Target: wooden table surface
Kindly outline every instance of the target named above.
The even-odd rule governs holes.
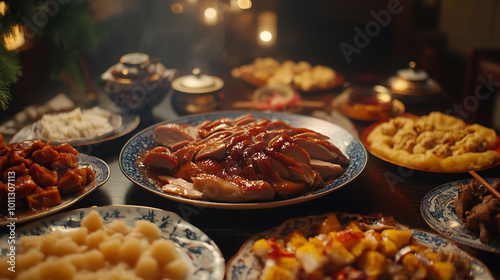
[[[363,214],[379,213],[389,216],[393,216],[396,220],[413,228],[430,230],[420,213],[420,203],[425,194],[432,189],[444,183],[471,177],[468,173],[458,174],[429,173],[402,168],[386,162],[368,154],[368,162],[363,172],[354,180],[344,187],[331,193],[308,202],[283,207],[257,210],[229,210],[197,207],[183,204],[158,196],[134,184],[124,176],[119,167],[119,154],[123,146],[130,137],[142,129],[161,120],[145,118],[136,130],[126,136],[107,142],[95,145],[86,150],[86,153],[96,156],[107,162],[111,173],[109,180],[94,192],[65,211],[84,207],[122,204],[151,206],[175,212],[211,237],[220,248],[227,262],[238,250],[243,243],[254,234],[280,224],[287,219],[303,216],[335,211]],[[221,111],[234,109],[232,105],[236,101],[247,100],[255,88],[227,75],[223,77],[226,83],[223,90],[224,96],[220,107]],[[485,263],[496,277],[500,278],[500,255],[466,249]],[[336,89],[328,92],[302,94],[304,99],[324,102],[327,111],[333,99],[342,89]],[[485,177],[498,177],[500,166],[478,173]],[[354,122],[356,128],[360,134],[370,123]],[[415,106],[424,110],[434,110],[433,106]],[[301,110],[298,114],[309,114],[311,110]]]

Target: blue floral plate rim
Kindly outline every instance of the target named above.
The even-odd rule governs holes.
[[[45,209],[27,213],[26,211],[15,214],[20,214],[13,217],[5,216],[0,216],[0,226],[4,226],[14,221],[16,223],[23,223],[44,217],[53,214],[71,206],[84,198],[108,181],[110,174],[109,165],[101,159],[87,154],[79,153],[77,157],[79,166],[90,166],[95,173],[95,178],[86,188],[85,192],[75,195],[61,196],[62,203]]]
[[[343,187],[358,177],[367,165],[367,153],[364,147],[359,140],[348,132],[343,128],[330,122],[313,117],[295,114],[274,112],[270,113],[254,111],[226,111],[222,112],[190,115],[173,120],[168,120],[157,123],[146,128],[140,131],[130,138],[121,150],[119,158],[120,169],[127,178],[140,187],[161,196],[175,201],[202,207],[206,207],[224,209],[262,209],[280,207],[291,205],[308,201],[330,193]],[[225,117],[230,118],[234,118],[245,114],[253,114],[254,118],[267,118],[273,120],[281,120],[295,127],[305,127],[322,133],[330,137],[330,141],[338,147],[350,160],[349,164],[345,172],[334,181],[313,192],[295,198],[264,202],[229,203],[190,199],[163,192],[142,175],[135,163],[138,153],[144,149],[151,148],[156,145],[152,136],[156,126],[167,123],[187,124],[196,125],[206,120],[214,120]]]
[[[295,229],[299,229],[306,233],[312,227],[318,225],[331,214],[336,214],[342,225],[347,220],[352,220],[360,217],[371,220],[380,218],[375,216],[371,217],[356,214],[335,212],[318,215],[313,215],[289,219],[277,226],[261,232],[254,235],[250,238],[242,245],[237,253],[227,262],[226,269],[226,280],[257,280],[262,269],[259,259],[253,254],[252,247],[254,242],[261,238],[269,238],[271,237],[282,238]],[[408,229],[412,231],[412,238],[421,244],[426,245],[434,249],[442,248],[447,251],[451,251],[459,253],[462,258],[470,259],[472,261],[473,275],[474,279],[479,279],[492,280],[494,279],[490,271],[485,264],[460,248],[452,241],[433,233],[423,230],[409,228],[405,225],[401,224],[396,224],[396,228]]]
[[[472,232],[465,227],[456,214],[453,208],[453,203],[458,194],[461,184],[469,184],[473,179],[464,179],[450,182],[440,185],[429,191],[422,200],[420,208],[422,216],[428,225],[434,230],[460,244],[480,250],[493,253],[500,254],[500,237],[494,238],[491,244],[480,243],[478,234]],[[491,183],[497,178],[485,178],[487,182]]]
[[[223,280],[225,269],[225,260],[218,246],[202,231],[182,218],[176,213],[161,209],[152,207],[128,205],[110,205],[108,206],[96,206],[77,209],[44,218],[27,224],[16,229],[16,238],[33,235],[39,235],[53,231],[57,229],[68,230],[79,227],[82,217],[94,210],[98,211],[101,216],[104,220],[104,224],[108,224],[115,219],[121,219],[129,226],[134,226],[135,221],[140,220],[147,220],[157,225],[161,230],[161,234],[163,238],[170,239],[175,242],[176,248],[181,257],[188,262],[190,271],[187,280],[203,279],[208,280]],[[6,233],[0,239],[0,255],[4,256],[9,251],[8,236]]]

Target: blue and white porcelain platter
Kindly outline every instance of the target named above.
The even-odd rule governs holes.
[[[136,220],[146,220],[153,223],[159,227],[163,238],[173,240],[180,257],[184,259],[189,266],[189,273],[187,279],[192,280],[220,280],[224,278],[225,261],[221,252],[217,245],[204,233],[200,230],[181,218],[176,214],[172,212],[150,207],[117,205],[111,206],[94,207],[79,209],[44,218],[40,220],[32,222],[22,227],[16,229],[16,237],[19,238],[23,236],[36,235],[41,235],[56,230],[71,230],[80,226],[81,219],[91,211],[96,210],[103,217],[105,225],[116,219],[124,221],[130,227],[134,227]],[[7,243],[8,236],[4,235],[0,240],[0,255],[5,255],[11,245]]]
[[[67,195],[61,197],[62,203],[43,210],[23,212],[21,210],[17,212],[14,218],[16,223],[20,223],[34,220],[60,211],[72,205],[81,200],[109,180],[110,172],[109,166],[102,160],[96,157],[87,154],[79,153],[77,158],[79,166],[90,166],[95,173],[95,178],[86,188],[84,192],[76,195]],[[0,227],[8,224],[13,220],[9,220],[10,217],[0,215]]]
[[[332,213],[327,213],[322,215],[316,215],[296,218],[288,220],[278,226],[254,235],[243,244],[238,252],[227,262],[226,277],[227,280],[257,280],[261,272],[263,267],[258,258],[254,254],[252,248],[254,242],[259,239],[272,237],[279,238],[284,238],[292,231],[298,229],[304,232],[308,232],[313,226],[317,226]],[[470,255],[448,240],[435,234],[425,231],[410,229],[412,232],[412,239],[422,244],[430,247],[436,250],[441,249],[447,252],[455,252],[459,253],[461,258],[472,260],[472,273],[473,279],[494,279],[487,267],[480,261]],[[341,224],[345,224],[349,221],[361,216],[356,214],[339,213],[335,213]],[[407,229],[406,226],[397,224],[396,227]],[[366,217],[362,216],[366,219],[379,219],[374,217]]]
[[[441,234],[461,244],[477,249],[494,253],[500,253],[500,237],[494,238],[491,244],[484,244],[479,239],[479,235],[471,231],[465,227],[463,222],[459,219],[454,210],[453,204],[457,196],[462,184],[468,184],[474,179],[465,179],[446,183],[435,188],[426,194],[421,203],[421,209],[422,215],[429,226]],[[491,184],[496,178],[485,178]]]
[[[124,146],[119,156],[120,167],[125,176],[139,186],[160,196],[180,202],[205,207],[225,209],[259,209],[279,207],[295,204],[311,200],[330,193],[345,186],[356,178],[365,168],[367,161],[367,153],[360,141],[344,129],[332,123],[317,118],[293,114],[279,113],[271,113],[248,111],[232,111],[230,112],[221,112],[188,116],[174,120],[161,122],[151,126],[139,132],[131,138]],[[250,112],[255,119],[267,118],[271,120],[280,120],[285,122],[294,127],[301,128],[307,128],[321,133],[330,137],[329,141],[335,145],[348,157],[350,161],[348,166],[344,173],[332,182],[313,192],[295,198],[265,202],[231,203],[214,202],[210,201],[190,199],[170,194],[163,192],[149,181],[141,172],[136,164],[137,154],[145,149],[149,149],[157,145],[153,139],[154,129],[157,126],[165,123],[169,123],[197,125],[206,120],[214,120],[222,118],[235,118]]]

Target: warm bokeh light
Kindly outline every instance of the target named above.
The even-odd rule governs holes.
[[[14,25],[12,34],[8,34],[4,35],[4,47],[8,50],[14,50],[18,49],[24,45],[25,44],[25,40],[23,28],[21,25]]]
[[[271,41],[273,37],[272,33],[266,30],[261,32],[260,31],[259,37],[261,41],[265,42],[269,42]]]
[[[239,8],[242,9],[250,9],[252,6],[252,1],[250,0],[238,0],[238,4],[237,2]]]
[[[184,12],[184,7],[179,3],[173,3],[171,6],[171,11],[176,14],[179,14]]]
[[[4,37],[4,47],[8,50],[14,50],[18,49],[24,45],[25,43],[24,31],[22,26],[18,24],[14,26],[12,30],[12,34],[5,34]],[[3,16],[5,15],[7,8],[6,4],[4,1],[0,1],[0,15]]]
[[[217,23],[218,19],[218,14],[216,9],[212,7],[208,8],[204,11],[204,19],[206,24],[212,25]]]
[[[258,37],[257,39],[260,45],[267,47],[271,47],[276,43],[277,35],[277,17],[276,13],[270,11],[267,11],[259,13],[258,18],[257,31]]]
[[[6,11],[6,3],[4,1],[0,1],[0,15],[4,16]]]

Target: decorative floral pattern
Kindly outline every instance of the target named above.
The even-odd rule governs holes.
[[[454,210],[453,204],[458,194],[461,184],[468,184],[473,180],[471,179],[450,182],[439,186],[427,193],[423,199],[421,205],[421,211],[425,220],[433,229],[442,234],[461,244],[485,251],[496,253],[500,253],[500,237],[494,238],[490,244],[485,244],[479,241],[479,235],[467,229],[457,216]],[[490,184],[496,179],[494,178],[488,178],[486,179]]]
[[[63,230],[75,228],[80,226],[81,219],[93,210],[97,210],[103,218],[105,225],[116,219],[122,220],[129,226],[133,227],[136,220],[147,220],[159,226],[162,231],[162,237],[168,239],[172,239],[177,246],[177,250],[190,266],[190,279],[222,280],[224,276],[225,261],[219,248],[209,237],[200,230],[181,218],[175,213],[159,209],[139,206],[106,206],[104,207],[93,207],[75,210],[46,218],[31,223],[16,230],[17,238],[29,235],[41,235],[59,229]],[[0,240],[0,254],[4,255],[8,252],[10,244],[7,243],[7,236],[3,236]]]
[[[309,216],[292,219],[286,221],[280,225],[255,235],[245,242],[236,255],[231,258],[227,264],[226,275],[226,279],[231,280],[257,280],[262,269],[262,265],[257,257],[253,254],[252,247],[254,242],[261,238],[271,238],[269,237],[283,238],[293,230],[299,229],[307,233],[311,227],[319,224],[332,213],[327,213],[322,215]],[[449,241],[439,236],[429,232],[411,229],[413,235],[413,239],[420,243],[436,249],[440,248],[446,251],[451,251],[460,253],[461,257],[465,259],[471,259],[473,262],[473,275],[474,279],[493,279],[492,275],[484,264],[471,256]],[[349,221],[362,216],[355,214],[335,213],[339,219],[340,224],[345,224]],[[376,220],[379,218],[373,217],[362,217],[371,220]],[[407,228],[405,225],[397,224],[397,228]]]
[[[125,176],[141,187],[158,195],[181,202],[207,207],[231,209],[257,209],[279,207],[307,201],[329,193],[341,188],[356,178],[365,168],[367,161],[367,153],[361,142],[341,127],[327,121],[311,117],[293,114],[236,111],[234,112],[224,112],[196,115],[182,118],[172,121],[164,121],[149,127],[141,131],[132,137],[124,146],[120,154],[120,167]],[[136,165],[137,154],[145,149],[151,148],[157,145],[153,139],[154,128],[159,125],[170,122],[170,123],[197,125],[206,120],[215,120],[221,118],[234,118],[250,112],[256,119],[265,118],[272,120],[281,120],[295,127],[302,127],[314,130],[330,137],[330,141],[340,149],[350,160],[349,165],[345,172],[332,183],[325,186],[313,192],[294,198],[284,200],[258,203],[223,203],[190,199],[177,196],[163,192],[154,185],[146,178],[142,174]]]

